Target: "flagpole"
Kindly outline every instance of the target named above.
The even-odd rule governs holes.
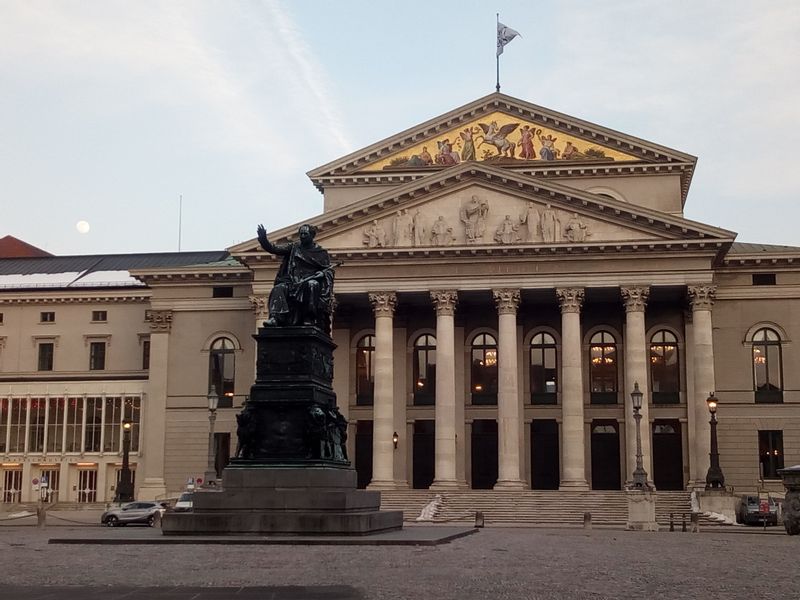
[[[500,91],[499,74],[499,53],[496,53],[496,90],[499,94]],[[500,12],[496,13],[497,18],[496,33],[496,39],[497,37],[497,32],[499,29],[499,13]]]

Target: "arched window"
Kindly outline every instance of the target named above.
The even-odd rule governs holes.
[[[218,404],[219,408],[228,408],[233,406],[235,370],[235,346],[232,340],[225,337],[221,337],[214,340],[210,346],[209,367],[209,392],[213,386],[219,398]]]
[[[557,404],[557,367],[556,344],[554,337],[548,333],[542,333],[534,334],[530,346],[530,391],[532,404]]]
[[[780,337],[774,329],[762,328],[755,332],[752,339],[752,352],[755,401],[759,403],[779,403],[783,401],[782,394],[783,383],[782,378],[782,353]]]
[[[617,347],[615,339],[612,334],[606,331],[600,331],[593,335],[590,341],[590,398],[592,404],[617,404]]]
[[[471,386],[472,404],[494,405],[497,403],[498,373],[497,360],[498,362],[497,342],[491,334],[478,334],[473,340],[471,354]]]
[[[374,401],[374,383],[375,367],[374,363],[375,355],[375,335],[366,335],[358,341],[356,351],[356,405],[372,405]]]
[[[414,398],[414,405],[431,405],[435,404],[436,358],[436,339],[433,335],[423,334],[417,338],[414,344],[413,372]]]
[[[661,330],[655,333],[651,339],[650,348],[650,370],[653,400],[653,404],[676,404],[680,402],[679,361],[677,338],[671,331]]]

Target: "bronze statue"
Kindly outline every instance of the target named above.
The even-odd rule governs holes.
[[[269,319],[265,322],[266,326],[283,326],[314,325],[326,332],[329,325],[333,289],[334,269],[326,250],[314,242],[316,228],[308,223],[299,227],[299,243],[295,242],[283,245],[275,245],[269,241],[265,228],[260,224],[257,229],[258,239],[262,248],[268,252],[284,257],[268,300]]]

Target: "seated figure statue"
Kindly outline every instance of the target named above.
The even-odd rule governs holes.
[[[270,242],[263,224],[257,227],[258,239],[263,249],[273,254],[284,257],[268,300],[269,319],[265,322],[266,326],[314,325],[327,332],[331,309],[334,272],[327,251],[314,242],[316,228],[308,223],[299,227],[299,241],[283,245],[277,245]]]

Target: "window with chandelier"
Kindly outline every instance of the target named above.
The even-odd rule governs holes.
[[[592,335],[590,342],[590,362],[589,366],[590,378],[590,400],[592,404],[616,404],[618,387],[617,376],[617,343],[613,335],[607,331],[600,331]]]
[[[779,403],[783,402],[782,359],[782,350],[781,339],[778,333],[770,328],[761,328],[754,333],[752,339],[752,354],[755,401],[759,403]]]

